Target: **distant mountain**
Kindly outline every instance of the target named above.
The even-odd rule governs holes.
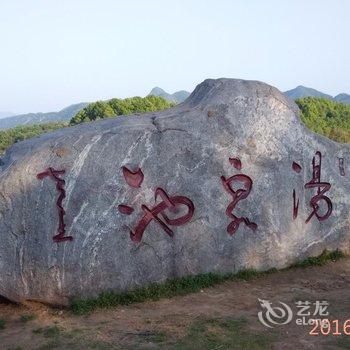
[[[315,89],[306,87],[304,86],[299,86],[294,89],[283,92],[286,96],[294,100],[301,98],[308,97],[319,97],[332,100],[338,102],[344,103],[346,104],[350,104],[350,95],[345,93],[341,93],[334,97],[331,96]]]
[[[0,119],[13,116],[14,115],[15,115],[14,113],[6,111],[0,111]]]
[[[333,99],[333,97],[329,95],[312,88],[310,88],[303,86],[299,86],[294,89],[283,92],[286,96],[294,100],[305,97],[319,97],[329,99]]]
[[[343,103],[350,104],[350,95],[345,93],[338,94],[337,96],[333,97],[330,95],[317,90],[312,88],[306,87],[301,85],[291,90],[285,91],[284,94],[291,99],[295,100],[300,98],[309,97],[318,97],[328,99],[339,102]],[[154,87],[149,94],[150,95],[160,96],[167,100],[172,102],[179,103],[183,102],[191,94],[188,92],[183,90],[170,94],[159,87]]]
[[[348,104],[350,104],[350,95],[345,93],[341,93],[334,97],[334,100],[340,102]]]
[[[165,99],[171,102],[178,103],[180,103],[187,99],[187,98],[190,94],[190,93],[184,90],[178,91],[172,94],[167,93],[167,92],[162,89],[158,87],[154,87],[148,95],[151,95],[163,97]]]
[[[178,91],[172,94],[173,97],[180,103],[184,101],[189,97],[190,93],[190,92],[183,90],[179,90],[181,91]]]
[[[0,119],[0,129],[5,129],[12,128],[19,125],[29,125],[43,123],[58,121],[68,121],[74,116],[81,110],[89,104],[87,103],[77,103],[79,104],[74,104],[67,107],[58,112],[38,113],[32,113],[17,115],[10,117]]]

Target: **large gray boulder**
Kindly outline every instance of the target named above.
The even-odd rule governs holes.
[[[321,253],[324,249],[349,251],[350,228],[350,147],[337,143],[315,134],[301,124],[296,105],[276,89],[261,82],[225,79],[202,82],[184,103],[170,110],[139,116],[119,117],[67,128],[16,144],[6,152],[0,172],[0,295],[15,301],[34,300],[52,304],[65,305],[73,297],[93,297],[106,290],[126,291],[154,282],[162,282],[169,278],[208,272],[225,273],[250,268],[261,270],[285,267],[298,260]]]

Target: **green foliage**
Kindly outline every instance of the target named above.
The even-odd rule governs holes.
[[[308,258],[307,259],[292,265],[291,267],[301,267],[318,266],[322,266],[326,264],[327,262],[332,261],[336,261],[344,257],[343,253],[341,251],[337,250],[333,252],[325,251],[320,255],[316,257],[312,257]]]
[[[1,330],[5,329],[6,321],[4,319],[0,318],[0,330]]]
[[[46,338],[53,338],[57,337],[60,333],[60,329],[56,326],[50,326],[52,327],[38,328],[34,329],[32,332],[35,334],[40,334],[44,336]]]
[[[115,115],[114,111],[110,106],[110,105],[104,102],[100,101],[90,104],[82,110],[80,111],[71,119],[70,124],[71,125],[79,124],[80,123],[99,119],[109,117],[111,117]]]
[[[23,315],[21,315],[20,320],[25,323],[31,321],[35,319],[35,315],[27,314]]]
[[[202,289],[214,286],[223,282],[233,280],[250,280],[264,276],[278,271],[277,269],[273,269],[263,272],[250,269],[241,271],[235,274],[231,273],[222,275],[210,273],[171,279],[162,284],[154,284],[128,292],[118,293],[113,291],[101,293],[97,298],[91,299],[77,299],[72,301],[71,306],[72,312],[79,315],[89,313],[95,309],[100,308],[107,308],[119,305],[126,305],[138,302],[143,302],[149,300],[158,300],[162,298],[170,298],[175,296],[198,292]],[[300,267],[317,266],[322,265],[329,261],[335,261],[341,259],[344,255],[339,251],[332,252],[324,251],[320,256],[307,259],[290,267]]]
[[[350,105],[336,102],[322,98],[307,97],[296,100],[296,102],[301,110],[301,118],[307,127],[314,131],[338,142],[346,143],[350,142]]]
[[[161,97],[153,96],[148,96],[144,98],[138,97],[128,98],[123,100],[115,98],[105,102],[100,101],[90,104],[75,115],[70,121],[70,125],[80,124],[79,123],[101,119],[118,115],[126,115],[130,114],[151,112],[172,107],[174,104],[167,101]],[[18,126],[10,129],[0,130],[0,155],[3,154],[6,149],[16,142],[31,138],[50,131],[67,126],[67,124],[63,122],[56,122],[33,125],[28,125]]]
[[[13,144],[20,141],[40,135],[44,133],[58,129],[67,125],[62,122],[57,122],[55,123],[47,123],[43,124],[22,126],[18,126],[14,128],[4,130],[0,130],[0,155],[4,153],[5,150]]]
[[[175,105],[161,97],[151,95],[144,98],[137,97],[122,99],[115,98],[108,101],[100,101],[90,104],[74,116],[70,121],[70,125],[74,125],[85,122],[121,115],[128,115],[138,113],[146,113],[166,109]]]

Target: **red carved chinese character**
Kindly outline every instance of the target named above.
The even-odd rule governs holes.
[[[248,218],[238,217],[233,214],[233,212],[238,202],[248,197],[250,193],[252,188],[253,182],[250,177],[244,174],[237,174],[232,176],[227,179],[223,176],[221,176],[221,180],[224,187],[227,192],[231,195],[233,200],[228,206],[226,210],[226,215],[234,220],[227,226],[227,232],[231,235],[235,234],[239,227],[242,222],[252,230],[255,231],[257,228],[257,223],[251,222]],[[238,169],[241,169],[241,161],[237,158],[230,158],[230,163]],[[243,189],[234,190],[232,187],[234,183],[243,183]]]
[[[56,183],[56,190],[60,193],[56,203],[58,209],[59,223],[57,234],[53,237],[53,241],[57,243],[67,241],[72,241],[74,237],[70,236],[65,236],[65,226],[64,219],[65,211],[62,204],[63,201],[66,196],[66,193],[64,187],[66,182],[58,176],[65,174],[65,170],[56,170],[51,167],[41,173],[37,174],[37,178],[40,180],[44,179],[45,177],[49,177],[53,179]]]
[[[315,214],[319,221],[323,221],[327,219],[331,215],[332,211],[332,201],[324,194],[331,188],[331,184],[326,182],[321,182],[321,163],[322,157],[321,152],[317,151],[315,156],[314,156],[312,161],[313,173],[312,178],[309,182],[305,184],[304,188],[317,188],[317,194],[310,199],[310,205],[313,209],[306,221],[307,224]],[[318,213],[320,208],[318,204],[322,200],[327,204],[327,210],[325,214],[321,215]],[[316,161],[316,157],[318,157],[318,164]]]
[[[159,197],[163,200],[150,209],[146,205],[142,205],[141,208],[144,212],[143,216],[139,221],[136,227],[135,231],[130,230],[130,236],[133,242],[138,243],[142,240],[143,234],[150,222],[153,220],[158,223],[167,234],[172,237],[174,232],[168,226],[180,226],[190,221],[194,214],[194,205],[192,201],[186,197],[182,196],[169,196],[162,188],[157,188],[155,192],[155,202]],[[136,172],[132,172],[124,166],[123,169],[123,173],[127,183],[133,187],[139,187],[141,183],[136,186],[137,181],[128,181],[126,174],[142,174],[142,176],[138,176],[138,178],[143,180],[143,175],[141,169]],[[177,213],[181,207],[186,207],[187,212],[178,218],[169,218],[164,211],[168,210],[173,213]],[[132,207],[121,203],[118,207],[119,212],[126,215],[131,215],[134,210]]]
[[[229,158],[229,160],[230,164],[234,166],[236,169],[241,170],[242,166],[241,160],[238,158],[236,158],[232,157],[234,158]]]
[[[142,170],[139,168],[134,172],[128,169],[127,167],[123,166],[122,169],[124,177],[129,186],[137,188],[138,187],[140,187],[143,181],[144,177]]]
[[[293,217],[294,221],[296,219],[298,215],[299,203],[299,197],[297,201],[296,200],[296,192],[294,188],[293,190]]]
[[[297,201],[296,200],[296,192],[294,188],[293,191],[293,217],[294,221],[296,219],[298,215],[299,203],[299,197]],[[301,172],[302,168],[299,164],[293,161],[292,166],[292,168],[295,172],[299,174]]]
[[[292,166],[292,168],[295,172],[300,173],[302,169],[302,167],[297,163],[293,161]]]

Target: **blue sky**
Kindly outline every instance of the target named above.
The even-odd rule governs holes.
[[[152,87],[159,86],[171,92],[182,89],[192,91],[195,86],[206,78],[226,77],[261,80],[285,90],[301,85],[310,86],[331,94],[342,92],[350,93],[350,1],[346,0],[205,0],[149,1],[89,0],[0,0],[0,111],[11,111],[19,113],[56,110],[77,102],[147,94]]]

